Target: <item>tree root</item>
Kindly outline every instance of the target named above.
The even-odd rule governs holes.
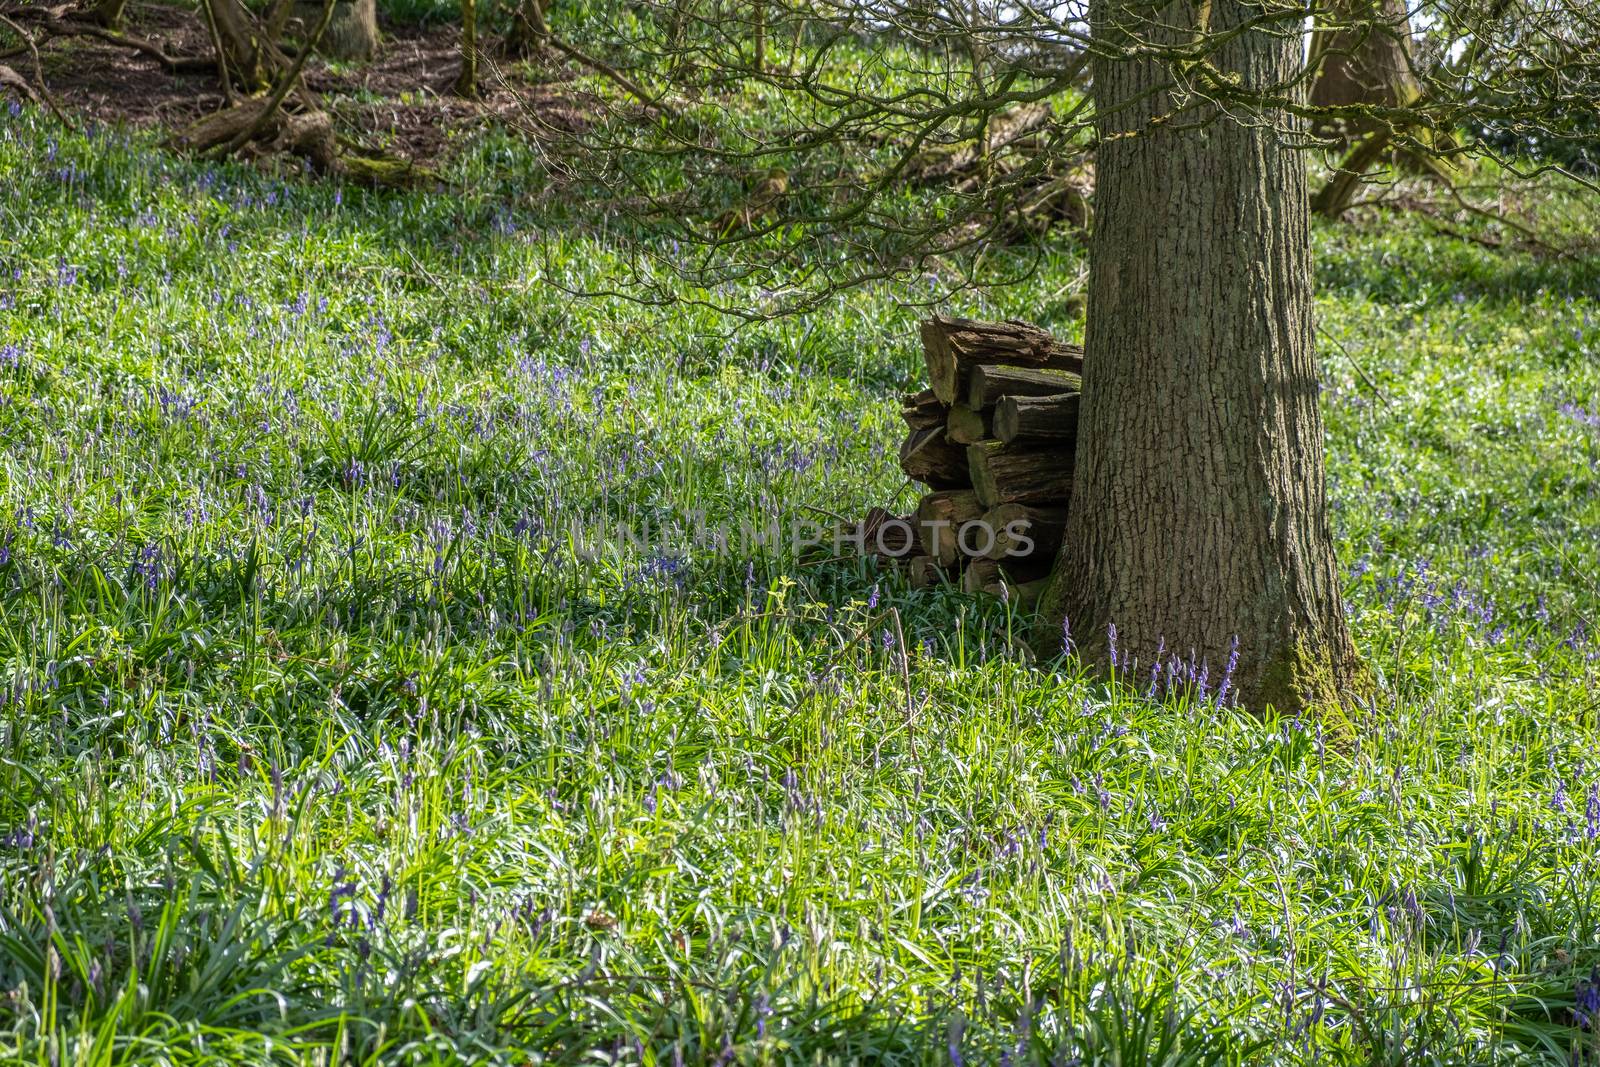
[[[267,111],[270,101],[258,98],[206,115],[170,139],[171,147],[197,155],[212,154],[244,138],[236,150],[242,157],[262,160],[283,154],[306,160],[317,173],[347,179],[353,183],[376,188],[420,188],[435,184],[439,178],[434,171],[406,160],[367,153],[335,133],[331,117],[325,110]]]
[[[7,65],[0,64],[0,88],[9,88],[15,91],[30,103],[42,104],[42,100],[29,82],[28,82]]]

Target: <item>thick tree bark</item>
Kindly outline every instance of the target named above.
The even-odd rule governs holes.
[[[1309,229],[1304,158],[1284,137],[1291,120],[1279,109],[1221,115],[1194,104],[1172,122],[1171,76],[1158,59],[1123,60],[1099,51],[1092,86],[1100,133],[1085,365],[1071,506],[1051,589],[1042,607],[1047,624],[1040,643],[1061,647],[1064,620],[1080,655],[1126,672],[1136,660],[1142,685],[1159,661],[1162,681],[1183,684],[1173,656],[1207,668],[1213,693],[1237,642],[1238,661],[1228,684],[1244,705],[1289,710],[1336,697],[1357,681],[1361,671],[1344,617],[1325,494],[1323,434],[1312,340]],[[1212,0],[1208,26],[1193,26],[1195,7],[1181,2],[1150,8],[1124,0],[1091,0],[1091,30],[1107,47],[1124,49],[1137,37],[1173,43],[1203,32],[1226,38],[1211,55],[1222,75],[1263,90],[1289,85],[1302,61],[1297,12],[1266,29],[1239,30],[1264,9],[1235,0]]]

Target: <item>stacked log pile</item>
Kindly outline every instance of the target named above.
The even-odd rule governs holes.
[[[920,333],[931,386],[903,398],[902,416],[909,429],[898,458],[905,474],[930,488],[913,513],[894,525],[903,531],[896,544],[916,586],[949,581],[969,592],[994,594],[1027,606],[1037,599],[1061,541],[1072,480],[1083,350],[1024,322],[993,323],[937,316],[923,323]],[[867,525],[885,528],[886,514],[875,513]]]

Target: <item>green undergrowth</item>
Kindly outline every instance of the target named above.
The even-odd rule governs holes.
[[[1319,316],[1335,523],[1353,623],[1376,690],[1342,720],[1260,722],[1212,703],[1150,697],[1145,676],[1092,685],[1068,658],[1041,663],[1025,653],[1026,620],[948,590],[916,591],[858,561],[803,562],[788,532],[915,499],[896,473],[897,394],[919,379],[914,326],[927,279],[841,294],[820,313],[733,330],[712,312],[572,294],[605,288],[627,253],[582,211],[500,198],[506,147],[491,137],[453,163],[451,192],[388,195],[181,161],[114,130],[72,135],[27,110],[0,123],[0,810],[0,1056],[37,1064],[273,1062],[1566,1064],[1595,1046],[1583,1009],[1600,974],[1600,766],[1595,755],[1600,549],[1600,265],[1483,247],[1400,216],[1318,231]],[[1027,282],[964,299],[961,312],[1038,319],[1069,334],[1084,252],[1061,237]],[[706,531],[761,533],[775,522],[781,535],[720,550]]]

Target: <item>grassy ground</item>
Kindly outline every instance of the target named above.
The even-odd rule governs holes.
[[[1600,767],[1595,756],[1600,546],[1600,264],[1488,249],[1399,216],[1317,234],[1335,520],[1357,638],[1382,682],[1377,698],[1338,721],[1261,723],[1217,707],[1147,699],[1142,677],[1107,687],[1021,655],[1022,619],[948,591],[914,592],[855,563],[802,566],[787,545],[741,555],[673,534],[629,544],[615,528],[732,527],[913,499],[895,473],[896,393],[918,379],[910,284],[840,297],[825,313],[727,335],[709,314],[569,296],[604,279],[617,254],[590,228],[508,203],[487,179],[504,149],[491,140],[456,163],[462,193],[385,196],[181,162],[121,133],[68,134],[27,110],[0,123],[0,910],[0,1055],[28,1062],[676,1062],[1565,1063],[1597,1040],[1580,1013],[1600,999]],[[1063,243],[1033,280],[961,309],[1047,320],[1082,268],[1081,252]]]

